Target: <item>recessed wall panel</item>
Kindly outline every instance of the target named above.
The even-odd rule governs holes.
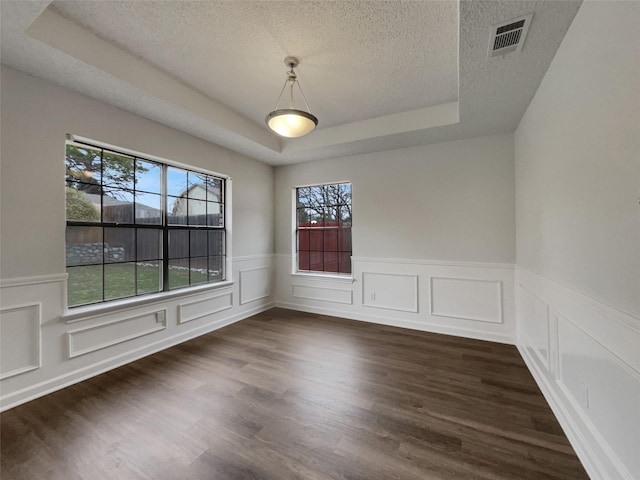
[[[0,313],[0,378],[6,378],[30,371],[40,367],[40,303],[2,309]]]
[[[503,323],[502,308],[502,285],[501,281],[460,278],[430,277],[431,315],[494,323]]]
[[[363,272],[362,276],[363,290],[363,306],[418,313],[418,275]]]
[[[257,267],[259,268],[246,269],[240,271],[240,305],[244,304],[265,298],[270,296],[271,270],[269,267]]]

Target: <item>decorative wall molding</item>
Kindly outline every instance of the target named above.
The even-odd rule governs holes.
[[[72,370],[64,373],[7,393],[3,392],[0,398],[0,411],[4,411],[29,401],[116,368],[183,342],[229,325],[274,307],[274,303],[270,302],[248,309],[243,310],[227,317],[222,318],[213,322],[187,330],[181,330],[176,334],[153,341],[125,352]]]
[[[386,273],[372,272],[362,272],[362,302],[363,306],[414,313],[418,313],[418,274],[412,274]]]
[[[240,288],[240,303],[241,305],[259,300],[270,296],[271,270],[270,266],[263,266],[239,270]]]
[[[515,265],[510,263],[469,262],[463,261],[447,261],[439,260],[417,259],[378,258],[376,257],[352,257],[353,262],[368,263],[387,263],[398,264],[421,265],[441,266],[450,267],[458,267],[475,268],[473,267],[514,270]]]
[[[250,255],[233,257],[232,260],[234,263],[238,262],[242,262],[258,260],[270,259],[275,255],[273,254],[256,254],[254,255]]]
[[[295,284],[292,287],[292,296],[295,298],[329,302],[352,305],[353,301],[353,294],[352,290],[348,290],[333,288],[322,286],[315,286]]]
[[[479,329],[465,328],[456,326],[432,324],[419,320],[403,319],[387,315],[377,315],[360,311],[351,311],[302,303],[278,301],[274,306],[281,308],[350,319],[354,320],[415,330],[489,341],[513,345],[513,338],[509,335],[505,335]]]
[[[227,292],[221,294],[204,298],[190,302],[179,304],[177,308],[177,324],[183,324],[195,320],[224,311],[233,307],[233,292]]]
[[[112,320],[67,332],[69,358],[73,358],[112,346],[140,337],[166,329],[167,325],[167,309],[162,309],[155,311],[121,319]]]
[[[491,323],[503,323],[503,313],[502,282],[497,280],[489,280],[473,278],[447,277],[429,276],[430,302],[430,314],[442,317],[456,318]]]
[[[586,296],[525,269],[517,267],[516,274],[517,299],[518,348],[591,478],[596,479],[635,479],[633,472],[640,472],[640,460],[636,454],[640,449],[640,442],[635,425],[640,425],[640,349],[640,330],[635,328],[636,319]]]
[[[0,279],[0,288],[21,287],[25,286],[42,284],[46,283],[63,282],[67,280],[67,273],[55,274],[36,276]]]
[[[41,313],[42,307],[40,302],[9,307],[0,309],[0,336],[1,362],[0,381],[41,368]]]

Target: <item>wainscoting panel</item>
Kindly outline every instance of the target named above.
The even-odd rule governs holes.
[[[351,290],[347,290],[320,286],[311,286],[294,284],[292,287],[292,296],[296,298],[310,300],[317,300],[326,302],[330,302],[342,304],[353,304],[353,294]]]
[[[494,323],[503,323],[502,302],[502,283],[497,281],[457,278],[430,277],[430,314],[439,316]]]
[[[270,267],[258,267],[256,268],[244,269],[239,271],[240,291],[240,303],[241,305],[269,297],[270,296],[271,276],[271,271]]]
[[[3,308],[0,312],[0,368],[0,380],[40,368],[41,344],[40,337],[41,303],[35,303],[26,305]]]
[[[363,296],[363,306],[408,312],[418,313],[418,275],[392,274],[386,273],[362,272]]]
[[[208,316],[229,309],[233,307],[233,296],[232,292],[220,293],[193,301],[178,304],[178,323],[182,324]]]
[[[152,297],[127,299],[113,303],[66,312],[66,274],[4,279],[0,280],[0,289],[3,299],[11,299],[11,305],[5,301],[0,322],[1,333],[2,363],[0,390],[0,410],[4,410],[86,379],[174,345],[223,327],[273,307],[271,280],[272,254],[257,254],[232,258],[228,281],[223,285],[200,286],[195,289],[186,289]],[[242,305],[237,300],[242,296]]]
[[[295,256],[275,255],[276,306],[292,309],[414,329],[514,344],[514,309],[513,266],[505,264],[352,257],[352,277],[330,275],[292,274]],[[430,281],[434,278],[433,289]]]
[[[637,432],[640,421],[640,370],[638,364],[640,337],[640,319],[625,314],[593,299],[519,267],[516,271],[517,298],[518,348],[592,479],[615,479],[634,480],[640,477],[640,437]]]
[[[72,358],[102,349],[140,337],[166,329],[166,321],[167,311],[164,309],[132,317],[115,320],[70,331],[67,333],[68,341],[69,357]]]

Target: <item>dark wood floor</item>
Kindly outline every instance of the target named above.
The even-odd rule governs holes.
[[[13,409],[1,415],[1,480],[26,479],[118,479],[253,479],[294,480],[460,479],[567,480],[588,478],[514,346],[412,331],[284,310],[274,309]]]

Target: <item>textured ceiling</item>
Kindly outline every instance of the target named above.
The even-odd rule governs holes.
[[[334,2],[323,1],[269,2],[216,1],[194,2],[113,2],[75,1],[55,1],[52,5],[57,12],[94,33],[164,70],[187,85],[258,122],[273,108],[285,77],[284,56],[295,55],[302,61],[298,70],[302,87],[315,115],[321,119],[320,128],[458,100],[458,4],[452,1],[432,2],[394,2],[362,1]]]
[[[62,2],[1,0],[2,63],[275,165],[405,147],[514,130],[536,90],[579,7],[580,1],[514,1],[312,2],[285,1],[281,2],[176,2],[85,1]],[[284,141],[268,131],[262,119],[272,109],[284,79],[283,56],[296,54],[302,60],[298,72],[313,113],[319,117],[321,128],[305,137]],[[533,11],[534,16],[523,51],[506,57],[486,60],[490,26]]]

